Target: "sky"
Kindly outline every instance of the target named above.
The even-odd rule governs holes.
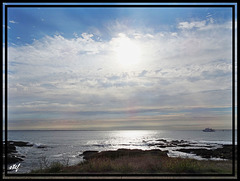
[[[232,129],[232,9],[228,7],[214,8],[190,8],[170,7],[138,8],[100,7],[90,8],[82,7],[66,8],[36,7],[31,8],[17,7],[9,7],[7,20],[8,42],[8,129],[21,130],[123,130],[135,129],[196,130],[211,127],[215,129]]]

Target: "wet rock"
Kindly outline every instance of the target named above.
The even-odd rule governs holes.
[[[171,143],[174,144],[179,144],[185,142],[182,140],[183,141],[176,140],[172,140]]]
[[[8,143],[7,148],[7,153],[10,153],[8,154],[13,153],[17,153],[16,148],[17,147],[12,144]],[[5,154],[5,144],[3,144],[3,154]]]
[[[9,141],[9,143],[15,145],[13,146],[24,147],[31,147],[34,145],[29,143],[30,142],[16,141]]]
[[[211,158],[212,154],[212,150],[202,149],[203,148],[199,149],[179,149],[175,151],[178,151],[192,154],[195,154],[204,158]]]
[[[19,162],[23,161],[23,159],[18,157],[14,155],[8,155],[7,159],[7,163],[10,164],[15,164]],[[5,164],[5,157],[3,160],[3,164]]]
[[[157,139],[159,140],[155,140],[158,141],[167,142],[167,140],[161,139]]]
[[[167,144],[164,143],[156,143],[152,145],[156,146],[163,146]]]
[[[168,146],[162,145],[158,145],[159,148],[166,148]]]
[[[193,145],[187,144],[180,144],[176,146],[183,147],[191,147]]]
[[[223,145],[223,147],[222,148],[212,149],[211,150],[200,148],[202,149],[179,149],[175,151],[178,151],[188,153],[195,154],[204,158],[213,158],[230,159],[231,161],[232,157],[232,145]],[[237,160],[237,148],[235,145],[235,157]]]
[[[162,139],[159,139],[155,141],[159,141],[161,143],[151,143],[147,145],[152,146],[157,146],[161,148],[171,147],[182,146],[184,147],[191,146],[189,142],[182,140],[175,140],[169,141]]]
[[[7,141],[7,163],[9,164],[13,164],[23,161],[23,158],[25,158],[25,156],[18,154],[16,150],[16,147],[32,147],[33,145],[28,142],[18,141]],[[5,165],[5,152],[6,146],[4,141],[3,144],[4,142],[3,147],[3,162]]]
[[[37,148],[46,148],[48,147],[44,145],[41,145],[37,146]]]

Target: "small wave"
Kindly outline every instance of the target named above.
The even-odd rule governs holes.
[[[178,151],[169,150],[169,152],[167,153],[169,157],[177,157],[186,158],[190,158],[198,160],[208,160],[204,158],[203,158],[200,156],[198,156],[195,154],[186,153]]]
[[[43,144],[39,143],[35,143],[34,142],[33,147],[38,148],[46,148],[47,146]]]
[[[232,141],[208,141],[202,140],[197,142],[200,142],[198,143],[212,144],[226,145],[231,145],[232,143]],[[234,143],[237,144],[237,142]]]
[[[56,155],[51,156],[53,157],[62,157],[64,155],[62,154],[58,154]]]
[[[101,144],[94,144],[91,146],[101,147],[105,147],[105,145]]]
[[[78,158],[79,154],[77,155],[71,155],[68,157],[73,158]]]
[[[92,145],[88,145],[90,146],[103,147],[108,147],[113,145],[111,144],[94,144]]]
[[[131,146],[133,144],[118,144],[118,146]]]

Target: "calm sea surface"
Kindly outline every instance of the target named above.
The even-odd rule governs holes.
[[[213,132],[193,131],[179,131],[147,130],[135,130],[133,131],[8,131],[8,140],[21,141],[26,141],[34,144],[34,147],[17,147],[18,152],[26,157],[20,166],[18,173],[25,173],[37,168],[39,168],[40,159],[45,156],[49,162],[56,161],[60,161],[64,162],[69,161],[69,165],[75,164],[83,160],[81,154],[87,150],[95,150],[99,151],[108,150],[116,150],[120,148],[139,149],[147,150],[150,149],[160,149],[156,146],[148,146],[154,144],[158,139],[173,140],[183,140],[192,143],[196,146],[197,143],[200,146],[209,145],[213,145],[217,147],[224,144],[232,144],[232,130],[221,130]],[[179,152],[174,150],[181,148],[179,147],[172,147],[170,148],[164,148],[161,150],[168,150],[169,154],[168,155],[173,157],[177,156],[186,157],[192,157],[198,159],[202,158],[193,155]],[[47,146],[44,148],[38,148],[38,146]]]

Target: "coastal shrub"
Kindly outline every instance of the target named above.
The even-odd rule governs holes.
[[[86,172],[92,172],[90,173],[99,172],[108,172],[112,170],[113,169],[111,161],[111,159],[105,158],[95,158],[88,161],[84,162],[78,165],[77,167],[77,171]]]
[[[35,170],[31,170],[30,173],[56,173],[60,172],[62,168],[69,166],[69,159],[63,158],[62,162],[60,161],[50,162],[48,158],[45,156],[41,156],[39,159],[39,169]]]
[[[173,158],[163,164],[165,165],[164,171],[165,170],[166,170],[177,173],[199,173],[200,169],[201,171],[201,166],[198,161],[191,159],[184,158],[186,159],[178,158]]]
[[[39,159],[39,164],[40,170],[45,169],[49,167],[49,161],[46,156],[41,156]]]
[[[162,157],[153,156],[147,155],[149,156],[141,156],[137,157],[135,156],[131,157],[127,156],[120,157],[116,159],[112,159],[108,158],[109,159],[104,158],[98,159],[92,159],[84,164],[80,165],[79,166],[83,168],[82,170],[93,172],[101,172],[122,173],[152,173],[159,172],[161,168],[161,161],[158,160]]]
[[[63,156],[61,163],[65,166],[69,166],[69,158],[65,156]]]
[[[62,163],[58,162],[52,162],[49,166],[44,168],[45,169],[41,168],[36,170],[33,170],[29,173],[59,173],[64,167],[64,165]]]
[[[56,173],[60,172],[63,167],[64,167],[62,163],[58,162],[54,162],[50,164],[52,165],[48,166],[50,167],[46,169],[46,172],[49,173]]]

